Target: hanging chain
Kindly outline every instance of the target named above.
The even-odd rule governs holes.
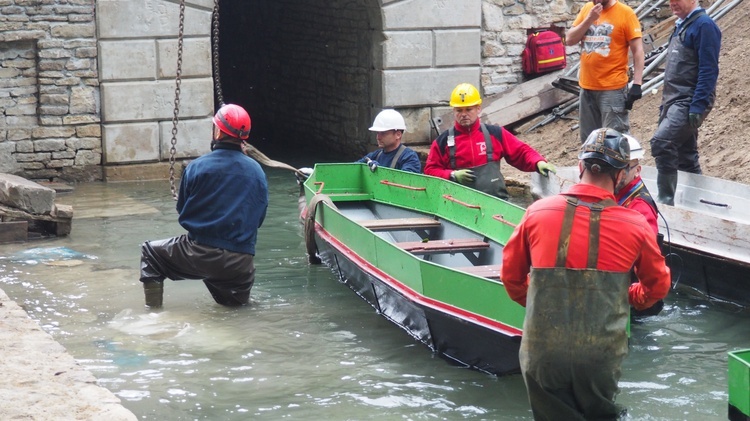
[[[212,18],[212,34],[213,40],[212,44],[213,50],[213,69],[215,85],[215,92],[219,107],[224,106],[223,95],[221,85],[219,63],[219,0],[215,0],[214,8]]]
[[[172,122],[170,157],[169,178],[171,194],[174,199],[177,200],[177,193],[175,185],[175,160],[179,115],[179,111],[181,84],[183,44],[185,9],[185,0],[180,0],[180,8],[177,53],[176,80],[174,107]]]

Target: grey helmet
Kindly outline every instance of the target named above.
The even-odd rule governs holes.
[[[581,151],[577,157],[582,160],[595,159],[603,161],[608,164],[617,169],[625,168],[629,164],[630,158],[630,149],[628,139],[621,133],[613,129],[606,128],[602,128],[594,131],[590,134],[582,146]]]

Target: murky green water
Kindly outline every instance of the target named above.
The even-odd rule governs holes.
[[[256,259],[258,273],[250,307],[233,309],[216,306],[201,281],[166,282],[164,310],[151,313],[144,308],[142,290],[138,278],[139,244],[145,240],[170,237],[181,233],[166,182],[83,184],[56,201],[75,206],[73,232],[66,238],[0,246],[0,287],[61,343],[140,419],[201,420],[291,419],[334,420],[398,419],[405,420],[496,420],[531,419],[521,376],[496,378],[450,365],[383,318],[341,283],[326,267],[308,265],[297,213],[297,188],[290,173],[268,169],[272,203],[260,233]],[[618,402],[629,407],[630,420],[690,420],[727,419],[726,352],[750,346],[750,313],[673,293],[662,315],[633,326],[630,357],[626,360]]]

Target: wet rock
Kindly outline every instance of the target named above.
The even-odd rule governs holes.
[[[52,211],[56,194],[55,190],[42,186],[37,183],[15,175],[0,173],[0,203],[10,207],[16,208],[32,214],[47,215]]]

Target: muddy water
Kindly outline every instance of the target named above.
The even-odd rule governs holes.
[[[121,398],[124,405],[141,419],[162,420],[328,419],[333,420],[392,419],[498,420],[531,419],[524,387],[520,376],[496,378],[447,364],[383,318],[340,283],[327,268],[308,265],[296,210],[297,188],[290,173],[268,169],[272,203],[259,237],[256,260],[258,275],[249,308],[229,309],[216,305],[200,281],[166,282],[163,311],[146,311],[138,276],[139,244],[144,240],[170,237],[181,233],[166,182],[91,184],[77,185],[74,192],[59,196],[57,202],[74,205],[74,227],[70,237],[0,246],[0,286],[109,389]],[[681,294],[672,294],[662,315],[633,326],[630,355],[625,363],[618,402],[629,407],[630,420],[690,420],[727,419],[726,351],[750,347],[750,313]]]

